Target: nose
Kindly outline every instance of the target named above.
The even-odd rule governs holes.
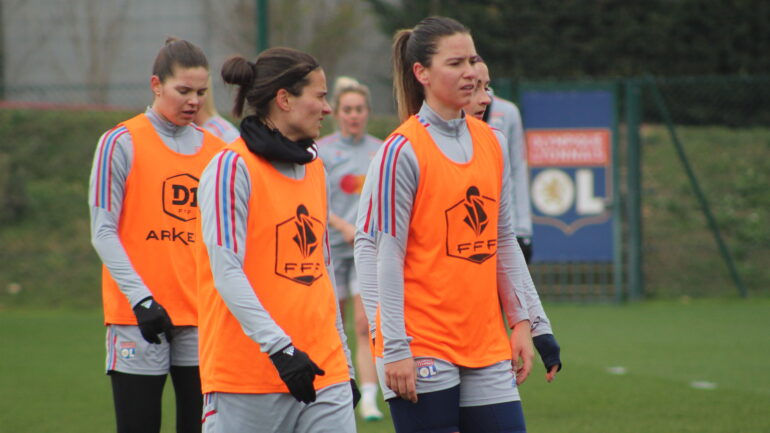
[[[466,64],[465,73],[464,75],[466,79],[470,79],[474,81],[478,78],[478,72],[475,67],[471,62],[467,62]]]
[[[480,104],[485,107],[489,105],[490,105],[491,101],[491,97],[490,97],[488,92],[482,89],[483,95],[482,99],[480,100]]]
[[[322,114],[325,116],[331,113],[332,111],[332,110],[327,100],[325,99],[324,98],[322,110]]]

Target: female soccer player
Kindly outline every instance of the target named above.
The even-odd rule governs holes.
[[[535,291],[526,291],[529,318],[533,326],[532,333],[534,344],[540,355],[546,369],[546,380],[550,383],[561,368],[558,345],[551,329],[550,323],[538,299],[530,299],[530,297],[538,295]],[[484,120],[489,117],[489,108],[492,100],[488,67],[483,61],[476,64],[478,75],[476,87],[469,103],[464,108],[465,113],[471,115],[477,119]],[[518,150],[511,148],[510,166],[518,166],[523,168],[526,174],[526,162],[519,161],[524,158]],[[529,243],[525,243],[525,239],[516,232],[518,242],[528,263],[528,249]],[[522,134],[522,136],[513,140],[523,142],[523,137],[520,127],[521,120],[516,107],[514,119],[518,119],[518,134]],[[528,184],[525,178],[518,178],[512,173],[512,181],[515,186],[524,181],[526,190]],[[512,132],[515,128],[499,129],[507,139],[516,134]],[[514,192],[511,203],[516,203],[521,196]],[[523,197],[527,202],[525,206],[529,207],[529,194]],[[514,227],[519,219],[514,218]]]
[[[369,347],[369,331],[360,296],[353,256],[353,243],[355,236],[355,222],[359,198],[368,164],[383,142],[367,133],[366,129],[370,108],[370,94],[368,88],[352,78],[341,77],[336,80],[333,96],[333,112],[338,128],[336,132],[318,140],[319,153],[329,177],[330,188],[329,193],[331,206],[329,218],[329,239],[334,265],[337,296],[340,301],[340,309],[344,314],[347,299],[352,299],[357,343],[356,366],[361,385],[362,399],[359,409],[363,419],[369,421],[379,420],[384,417],[377,406],[377,378]]]
[[[268,432],[355,431],[354,407],[357,391],[333,284],[333,274],[326,231],[329,208],[325,173],[322,162],[316,158],[315,138],[319,136],[322,118],[332,112],[326,100],[327,90],[324,72],[312,55],[286,48],[271,48],[261,53],[253,63],[241,57],[230,58],[222,67],[224,82],[238,86],[233,115],[239,118],[246,107],[250,114],[241,122],[241,137],[215,156],[202,174],[200,190],[202,237],[206,248],[199,251],[200,346],[202,387],[204,394],[203,430],[208,433]]]
[[[240,136],[238,129],[226,119],[219,115],[215,104],[212,79],[209,79],[207,93],[200,110],[196,113],[195,123],[220,138],[228,144]]]
[[[394,84],[399,113],[404,122],[389,138],[375,157],[366,182],[375,182],[363,229],[374,238],[377,258],[377,286],[380,314],[375,343],[379,374],[397,432],[525,432],[523,415],[516,386],[529,375],[533,353],[525,293],[535,290],[510,223],[510,187],[505,139],[479,120],[463,114],[476,86],[478,56],[468,29],[450,18],[434,17],[425,19],[413,29],[398,32],[394,39]],[[510,340],[506,333],[500,302],[513,330]],[[373,303],[364,301],[368,311]]]
[[[91,212],[92,242],[103,263],[102,291],[107,338],[107,370],[112,382],[118,432],[159,432],[161,423],[161,397],[167,374],[171,375],[175,391],[177,408],[177,432],[199,432],[202,401],[198,365],[197,297],[193,251],[198,179],[205,165],[224,144],[221,140],[191,124],[205,97],[209,78],[208,63],[202,51],[189,42],[170,38],[155,58],[150,85],[154,95],[153,103],[144,113],[122,123],[102,135],[96,150],[90,181],[89,203]]]
[[[511,203],[514,229],[523,254],[527,263],[529,263],[533,252],[532,241],[533,230],[532,225],[527,158],[521,115],[517,106],[511,102],[493,95],[492,90],[488,89],[490,98],[484,113],[483,119],[492,127],[501,131],[508,141],[511,175],[513,182],[513,194]],[[485,77],[488,87],[489,79],[489,72],[486,64],[482,62],[478,64],[480,74]]]

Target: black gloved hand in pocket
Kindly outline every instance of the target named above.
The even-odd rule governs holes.
[[[147,342],[160,345],[161,341],[158,334],[165,333],[167,341],[171,342],[172,338],[171,332],[174,326],[168,314],[161,304],[156,302],[152,296],[148,296],[132,308],[135,315],[142,335]]]
[[[291,344],[269,357],[278,371],[280,377],[296,400],[306,403],[310,403],[316,401],[316,393],[313,384],[316,375],[324,376],[325,372],[318,367],[309,357],[306,353],[296,348]]]

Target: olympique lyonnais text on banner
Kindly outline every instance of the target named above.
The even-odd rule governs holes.
[[[533,262],[609,262],[613,260],[613,224],[610,206],[612,199],[612,162],[615,103],[614,92],[609,89],[591,89],[587,90],[523,90],[522,95],[522,109],[528,158],[534,230],[537,243],[533,256]]]

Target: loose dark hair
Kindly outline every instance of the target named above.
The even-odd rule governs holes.
[[[394,74],[393,79],[393,87],[398,109],[399,116],[402,121],[418,112],[425,97],[423,86],[416,78],[411,67],[418,62],[427,67],[431,67],[432,57],[437,53],[437,45],[440,38],[460,33],[470,33],[469,29],[454,19],[446,17],[435,16],[425,18],[412,29],[398,30],[394,36],[392,49]]]
[[[225,83],[239,86],[232,111],[233,117],[239,117],[243,114],[245,104],[262,120],[269,113],[269,103],[273,100],[280,89],[286,89],[291,95],[300,96],[304,88],[309,82],[308,74],[321,66],[312,55],[291,48],[275,47],[263,51],[253,63],[240,56],[234,56],[226,60],[222,68],[222,77]]]
[[[172,37],[168,37],[164,45],[159,51],[155,59],[152,70],[152,74],[159,77],[162,84],[168,76],[173,76],[174,72],[173,67],[178,66],[185,68],[203,67],[208,70],[209,66],[205,55],[201,49],[188,41]]]

